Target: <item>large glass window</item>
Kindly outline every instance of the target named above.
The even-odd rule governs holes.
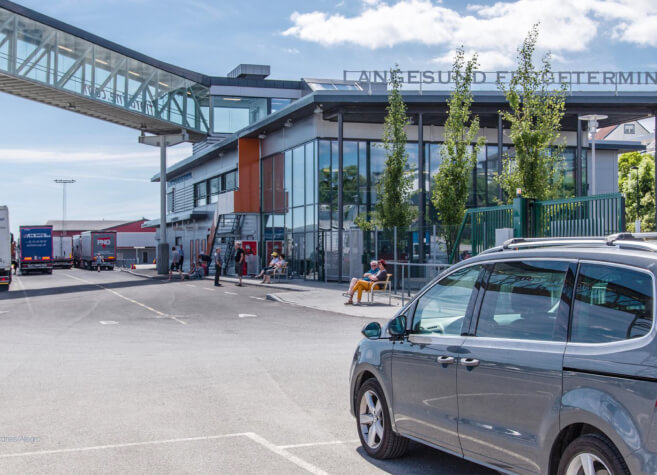
[[[305,177],[304,158],[304,147],[301,146],[294,149],[292,152],[293,180],[293,185],[292,198],[293,206],[297,206],[304,205],[305,198],[304,177]]]
[[[558,324],[559,309],[564,303],[561,298],[569,264],[565,262],[547,261],[519,261],[497,263],[488,280],[476,330],[476,336],[517,339],[565,341],[566,332]]]
[[[413,332],[422,334],[429,333],[452,335],[460,335],[464,319],[480,270],[482,266],[471,266],[457,271],[442,279],[424,294],[418,301],[414,315],[413,324]]]
[[[292,99],[284,98],[272,98],[271,101],[271,112],[272,114],[279,111],[279,110],[288,105],[292,102]]]
[[[207,182],[203,181],[194,185],[195,206],[203,206],[207,204]]]
[[[316,203],[315,186],[317,180],[314,149],[315,143],[311,142],[305,145],[305,200],[306,204],[311,204]]]
[[[210,195],[209,202],[212,203],[216,203],[218,200],[218,195],[223,191],[221,188],[222,181],[220,177],[215,177],[209,180],[210,191]]]
[[[581,264],[579,273],[572,319],[571,341],[586,343],[603,343],[640,337],[647,334],[653,326],[653,285],[651,276],[647,273],[615,266],[592,264]]]
[[[213,96],[212,100],[213,106],[213,131],[219,133],[232,133],[241,129],[266,117],[267,113],[267,98],[261,98],[239,97],[221,96]]]

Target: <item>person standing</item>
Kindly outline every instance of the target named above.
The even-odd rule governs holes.
[[[241,246],[241,242],[237,241],[235,244],[235,272],[239,278],[239,282],[235,285],[242,286],[243,269],[243,265],[245,257],[245,252]]]
[[[182,273],[183,268],[184,258],[184,250],[182,245],[180,245],[178,250],[180,258],[179,259],[179,264],[180,270]]]
[[[95,260],[96,261],[97,271],[100,272],[102,267],[103,259],[101,255],[101,253],[98,253]]]
[[[173,270],[177,270],[180,276],[181,280],[183,280],[182,270],[180,264],[180,255],[175,246],[173,246],[172,249],[172,261],[169,273],[169,282],[172,278]]]
[[[221,286],[220,281],[219,283],[221,270],[222,270],[223,262],[220,249],[218,246],[215,250],[214,257],[213,257],[215,269],[214,286]]]

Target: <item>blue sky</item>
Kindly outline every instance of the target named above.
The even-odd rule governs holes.
[[[513,69],[515,50],[533,23],[541,21],[540,52],[552,50],[554,70],[657,70],[657,2],[651,0],[526,0],[500,1],[362,0],[268,1],[224,2],[205,0],[105,0],[101,2],[74,0],[23,0],[18,3],[148,55],[207,75],[224,75],[239,63],[271,64],[273,79],[316,77],[340,78],[344,69],[386,69],[396,62],[403,69],[448,69],[454,49],[463,44],[467,52],[478,52],[483,70]],[[52,182],[56,178],[72,178],[78,181],[68,189],[68,218],[72,219],[130,219],[158,217],[158,185],[148,181],[158,170],[159,150],[137,144],[138,132],[90,118],[0,93],[0,203],[10,206],[12,225],[42,223],[49,219],[61,219],[61,186]],[[190,154],[192,146],[182,145],[170,150],[171,163]]]

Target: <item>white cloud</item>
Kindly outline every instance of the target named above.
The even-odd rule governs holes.
[[[299,54],[300,52],[300,50],[296,48],[283,48],[282,51],[289,54]]]
[[[467,50],[479,52],[482,68],[506,67],[514,63],[517,49],[534,23],[541,22],[538,48],[543,51],[550,50],[563,57],[564,53],[583,51],[590,47],[603,26],[609,29],[615,39],[644,45],[657,46],[657,35],[652,34],[657,28],[657,3],[653,0],[530,0],[500,1],[490,5],[474,4],[468,5],[464,14],[430,0],[398,0],[388,3],[375,0],[363,0],[364,8],[359,14],[350,17],[318,11],[306,13],[294,12],[291,17],[293,25],[282,34],[328,46],[352,44],[371,49],[391,47],[407,43],[441,47],[450,52],[434,58],[437,63],[451,63],[453,55],[446,62],[447,56],[462,44]]]

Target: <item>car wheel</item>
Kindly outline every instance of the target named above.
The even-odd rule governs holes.
[[[562,456],[559,464],[558,475],[631,475],[621,455],[614,445],[605,437],[597,434],[586,434],[576,439],[567,447]]]
[[[370,456],[379,459],[387,459],[402,456],[407,449],[408,439],[393,432],[390,420],[388,406],[382,389],[376,379],[369,379],[360,387],[357,397],[357,412],[356,417],[359,437],[363,448]]]

